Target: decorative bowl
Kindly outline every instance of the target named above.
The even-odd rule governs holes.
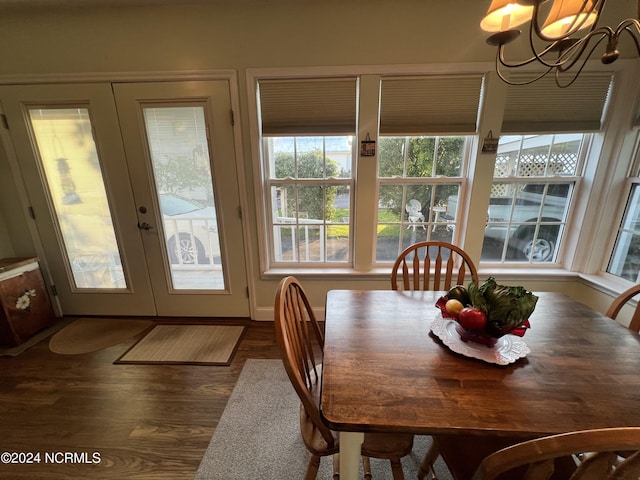
[[[467,342],[469,341],[485,345],[488,347],[494,347],[498,340],[498,337],[494,337],[482,331],[474,330],[470,330],[466,329],[459,324],[456,324],[455,329],[459,335],[462,341]]]
[[[506,365],[513,363],[529,354],[530,350],[522,338],[514,335],[505,335],[497,339],[495,345],[491,347],[471,341],[464,342],[456,330],[457,322],[450,318],[445,318],[438,312],[430,325],[430,331],[436,337],[448,348],[452,351],[466,357],[477,359],[491,364]]]
[[[529,318],[535,307],[537,297],[522,287],[513,287],[498,285],[492,277],[479,286],[473,280],[467,289],[459,285],[450,290],[448,294],[438,299],[436,306],[442,313],[443,318],[453,319],[456,323],[455,330],[463,342],[472,342],[485,345],[490,348],[495,346],[498,339],[507,334],[516,335],[522,337],[530,327]],[[447,309],[447,303],[451,298],[459,301],[457,310]],[[478,325],[477,329],[470,325]]]

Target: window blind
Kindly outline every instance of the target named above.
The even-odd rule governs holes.
[[[401,135],[426,134],[475,134],[483,80],[483,74],[476,75],[454,75],[411,77],[391,77],[382,79],[381,93],[380,133]]]
[[[263,135],[329,134],[356,134],[357,92],[357,79],[353,77],[345,78],[297,79],[259,80],[259,94]]]
[[[601,129],[604,110],[607,103],[613,76],[612,72],[603,72],[595,73],[583,72],[573,84],[566,88],[561,88],[556,85],[554,75],[550,74],[531,84],[508,86],[502,128],[502,133],[510,133],[587,132],[597,131]],[[517,82],[521,82],[531,78],[531,74],[511,74],[510,80]]]

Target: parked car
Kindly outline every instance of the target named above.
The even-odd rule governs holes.
[[[553,261],[560,231],[560,226],[564,221],[566,211],[568,207],[571,184],[567,183],[550,183],[545,195],[546,183],[532,183],[525,185],[515,198],[515,204],[513,196],[491,196],[487,217],[487,225],[484,236],[485,240],[489,239],[502,243],[508,240],[510,259],[530,259],[536,262]],[[455,218],[458,196],[449,196],[447,206],[447,218]],[[540,224],[536,237],[536,227],[539,222]]]
[[[194,265],[219,263],[220,254],[216,212],[214,207],[204,205],[198,202],[181,197],[174,194],[165,193],[159,195],[160,204],[168,253],[171,264],[177,264]]]

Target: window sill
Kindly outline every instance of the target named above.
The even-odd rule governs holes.
[[[582,283],[603,293],[615,297],[635,284],[631,282],[615,276],[603,273],[597,274],[583,274],[579,274],[579,279]]]
[[[481,281],[491,276],[495,277],[499,282],[508,283],[539,281],[572,282],[577,281],[614,297],[633,285],[631,282],[622,279],[611,275],[601,274],[596,275],[570,271],[562,268],[535,268],[523,266],[519,267],[494,265],[479,268],[478,273]],[[377,267],[367,271],[357,270],[348,267],[316,268],[274,268],[263,272],[262,278],[266,280],[279,280],[285,276],[292,275],[301,279],[322,280],[341,280],[348,281],[353,280],[386,281],[390,278],[391,266]]]
[[[266,280],[279,279],[290,274],[297,277],[318,280],[354,280],[358,279],[376,281],[389,279],[392,267],[390,266],[378,267],[365,271],[347,267],[339,268],[334,267],[330,268],[273,268],[263,272],[262,278]],[[510,266],[488,266],[479,268],[478,273],[481,280],[492,276],[505,282],[539,280],[568,281],[577,281],[579,277],[578,273],[559,268],[531,268],[531,266],[522,266],[518,267]]]
[[[342,279],[346,280],[357,279],[380,280],[390,278],[391,266],[386,267],[380,267],[365,271],[360,270],[356,270],[350,267],[305,268],[303,267],[272,268],[262,273],[262,279],[279,279],[288,275],[292,275],[301,278],[328,279]]]
[[[517,267],[500,265],[501,266],[493,266],[479,267],[478,274],[481,280],[491,276],[498,278],[503,282],[541,280],[566,281],[576,281],[579,276],[577,272],[573,272],[559,267],[549,268],[532,267],[531,265]]]

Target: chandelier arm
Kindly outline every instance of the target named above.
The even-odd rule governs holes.
[[[499,63],[508,68],[515,68],[527,65],[536,61],[540,61],[537,55],[523,61],[514,63],[509,63],[505,60],[504,55],[504,43],[498,46],[496,64],[497,67]]]
[[[556,85],[562,88],[566,88],[572,85],[577,79],[587,64],[588,60],[598,44],[602,41],[602,37],[593,47],[589,53],[582,61],[582,63],[569,82],[565,84],[560,83],[560,74],[564,73],[571,69],[578,61],[581,57],[579,55],[567,68],[560,68],[556,69],[555,73],[555,77]]]
[[[623,31],[627,32],[631,37],[633,41],[635,44],[639,57],[640,55],[640,41],[637,34],[631,29],[631,25],[624,27]],[[636,24],[635,26],[639,33],[640,33],[640,24]]]
[[[620,23],[615,31],[617,34],[625,30],[629,31],[632,35],[634,31],[633,28],[640,34],[640,20],[632,19],[626,19]]]
[[[556,68],[560,68],[568,62],[570,57],[581,56],[588,45],[588,42],[579,42],[567,48],[566,52],[572,51],[579,47],[580,47],[580,51],[576,54],[568,55],[566,53],[561,55],[565,60],[554,62],[550,62],[544,59],[542,56],[552,51],[556,47],[557,42],[550,45],[540,52],[535,51],[533,40],[530,37],[530,46],[534,56],[522,61],[513,63],[507,62],[504,56],[504,51],[505,45],[501,43],[498,47],[496,65],[499,63],[508,68],[518,68],[532,63],[537,62],[550,69]],[[596,44],[597,46],[604,37],[602,37]],[[572,65],[576,62],[574,61]]]
[[[582,71],[582,66],[579,70],[568,83],[564,84],[560,82],[559,72],[557,70],[555,73],[555,78],[554,78],[556,85],[560,88],[567,88],[573,84],[577,79],[580,71]]]
[[[635,26],[639,31],[640,29],[640,19],[629,18],[624,20],[620,23],[618,28],[626,28],[631,26]]]
[[[588,60],[602,41],[611,36],[605,31],[603,31],[606,27],[604,28],[594,34],[590,34],[579,41],[575,44],[567,48],[566,51],[559,55],[559,59],[556,63],[558,70],[562,72],[571,69],[580,59],[589,46],[590,41],[600,35],[600,36],[590,48],[579,71],[582,71]]]
[[[591,48],[588,57],[592,54],[596,46],[606,37],[610,37],[614,32],[608,27],[602,27],[589,33],[575,43],[565,48],[559,55],[557,60],[553,62],[546,60],[543,56],[559,47],[560,41],[555,41],[540,52],[536,51],[532,33],[529,38],[531,50],[534,56],[521,64],[523,65],[536,61],[548,68],[552,68],[567,69],[576,63],[589,46],[590,40],[600,35],[600,37],[596,42],[595,46]],[[512,65],[501,62],[508,67],[516,67],[521,65]]]
[[[553,51],[557,44],[555,41],[546,47],[540,52],[537,51],[535,45],[533,33],[534,33],[534,27],[531,25],[529,33],[529,42],[531,51],[534,56],[533,58],[545,66],[551,68],[556,68],[555,62],[551,63],[544,59],[543,56],[552,51]],[[535,29],[537,31],[537,25]],[[533,18],[536,19],[535,15]]]
[[[495,68],[496,72],[501,80],[505,83],[511,85],[513,85],[512,84],[503,74],[499,67],[499,64],[496,60],[496,66]]]
[[[573,76],[569,82],[565,84],[564,84],[560,82],[560,77],[559,72],[560,71],[556,70],[555,75],[555,81],[556,85],[560,88],[567,88],[569,87],[576,81],[586,62],[585,62],[580,68]]]
[[[533,79],[521,82],[514,82],[506,78],[502,72],[499,67],[499,63],[496,61],[496,72],[501,80],[507,84],[517,86],[523,85],[527,85],[535,82],[550,73],[554,69],[549,68],[544,72],[540,74]],[[509,65],[504,65],[507,66]]]

